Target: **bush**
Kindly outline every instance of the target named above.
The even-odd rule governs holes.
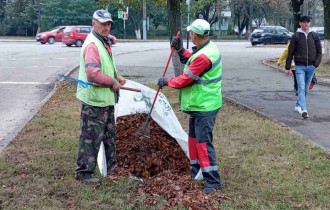
[[[7,35],[9,28],[7,25],[3,24],[1,24],[0,27],[0,35],[2,36]]]

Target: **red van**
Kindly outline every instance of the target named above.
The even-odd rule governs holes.
[[[74,44],[77,47],[81,47],[87,36],[92,30],[92,26],[85,26],[81,25],[83,26],[67,26],[64,31],[64,36],[62,40],[62,42],[68,46],[70,46]]]
[[[71,46],[74,44],[77,47],[81,47],[87,36],[92,30],[92,26],[67,26],[65,30],[64,31],[64,36],[62,40],[63,43],[70,47]],[[116,37],[113,36],[109,34],[110,35],[108,35],[111,41],[112,46],[113,45],[117,43]]]
[[[45,44],[47,42],[50,44],[54,44],[56,42],[61,42],[64,35],[64,33],[63,32],[66,27],[67,26],[58,26],[48,31],[39,33],[38,34],[36,38],[36,40],[42,44]]]

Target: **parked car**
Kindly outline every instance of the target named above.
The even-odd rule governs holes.
[[[324,27],[310,27],[310,31],[315,31],[318,35],[320,39],[320,40],[324,40]]]
[[[291,38],[291,35],[286,33],[280,29],[274,28],[256,28],[251,35],[250,40],[252,45],[262,44],[262,43],[266,45],[271,44],[279,44],[284,43],[284,44],[289,42]]]
[[[36,38],[36,40],[42,44],[45,44],[47,42],[50,44],[54,44],[56,42],[61,42],[64,35],[63,31],[65,30],[66,26],[58,26],[48,31],[39,33],[38,34]]]
[[[92,26],[68,26],[64,31],[64,36],[62,42],[68,46],[72,46],[73,44],[77,47],[81,47],[86,39],[88,34],[92,31]],[[113,36],[109,34],[109,37],[111,41],[111,44],[116,44],[117,42],[116,38]]]
[[[289,30],[282,26],[260,26],[260,28],[273,28],[280,29],[284,32],[290,35],[291,37],[294,33],[289,31]]]

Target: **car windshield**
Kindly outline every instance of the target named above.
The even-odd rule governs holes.
[[[70,33],[72,31],[72,27],[66,27],[63,32],[66,33]]]
[[[260,33],[264,32],[264,29],[256,29],[252,32],[255,33]]]
[[[56,27],[49,30],[52,32],[54,32],[58,30],[59,28],[60,27]]]

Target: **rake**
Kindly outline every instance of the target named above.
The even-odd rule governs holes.
[[[141,136],[143,136],[147,138],[151,138],[150,135],[150,126],[151,114],[153,110],[156,100],[160,90],[160,87],[158,87],[156,94],[154,99],[149,113],[146,119],[138,129],[137,134]],[[172,47],[170,55],[167,62],[166,66],[164,70],[163,77],[165,77],[168,66],[171,59],[174,51],[174,47]],[[177,39],[180,35],[180,31],[178,31],[176,37]]]

